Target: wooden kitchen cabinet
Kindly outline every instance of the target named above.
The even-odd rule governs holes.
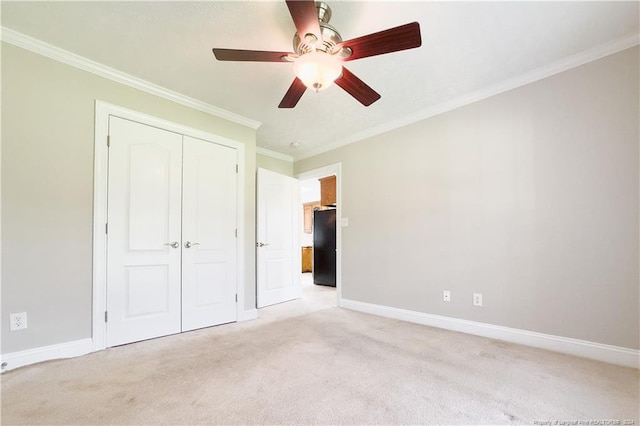
[[[321,198],[320,203],[324,206],[336,206],[336,176],[332,175],[324,178],[319,178],[321,189]]]
[[[320,201],[315,201],[313,202],[303,203],[303,232],[308,234],[312,233],[313,225],[313,213],[314,209],[322,207]]]
[[[303,246],[302,249],[302,273],[308,272],[312,272],[312,261],[313,257],[312,246]]]

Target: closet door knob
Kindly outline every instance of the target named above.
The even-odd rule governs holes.
[[[184,245],[186,249],[193,247],[191,246],[200,245],[200,243],[195,242],[193,243],[189,241],[186,241]]]
[[[179,242],[175,241],[171,243],[165,243],[165,245],[168,245],[172,247],[173,248],[178,248],[180,246]]]

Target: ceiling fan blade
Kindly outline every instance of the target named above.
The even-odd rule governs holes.
[[[304,84],[300,79],[296,77],[288,90],[278,106],[278,108],[294,108],[306,90],[306,86]]]
[[[318,19],[318,14],[314,0],[285,0],[295,25],[300,40],[304,40],[306,34],[313,34],[320,41],[322,40],[321,36],[321,32]]]
[[[229,49],[213,48],[213,52],[217,60],[224,61],[246,61],[269,62],[292,62],[286,58],[291,54],[291,52],[278,52],[264,51],[242,50]]]
[[[343,60],[347,61],[383,54],[419,47],[421,46],[421,40],[420,27],[418,22],[414,22],[364,36],[345,41],[338,45],[335,50],[344,47],[348,47],[354,52],[349,56]]]
[[[376,92],[370,87],[356,76],[344,67],[343,68],[341,77],[335,80],[335,84],[336,84],[365,106],[369,106],[376,101],[381,98],[381,95]]]

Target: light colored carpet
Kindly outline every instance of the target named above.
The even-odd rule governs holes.
[[[212,328],[119,347],[74,359],[46,362],[2,374],[2,424],[422,424],[514,424],[552,421],[629,420],[638,424],[639,374],[637,370],[497,341],[354,312],[329,306],[336,294],[331,289],[312,289],[317,298],[300,300],[262,310],[258,320]]]

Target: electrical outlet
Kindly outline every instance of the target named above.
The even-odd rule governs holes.
[[[481,307],[482,305],[482,294],[480,293],[473,293],[473,306],[476,306]]]
[[[451,296],[450,291],[446,290],[444,290],[443,293],[443,301],[448,302],[450,302],[451,298]]]
[[[25,329],[27,328],[27,315],[26,311],[21,313],[16,313],[10,314],[10,331]]]

